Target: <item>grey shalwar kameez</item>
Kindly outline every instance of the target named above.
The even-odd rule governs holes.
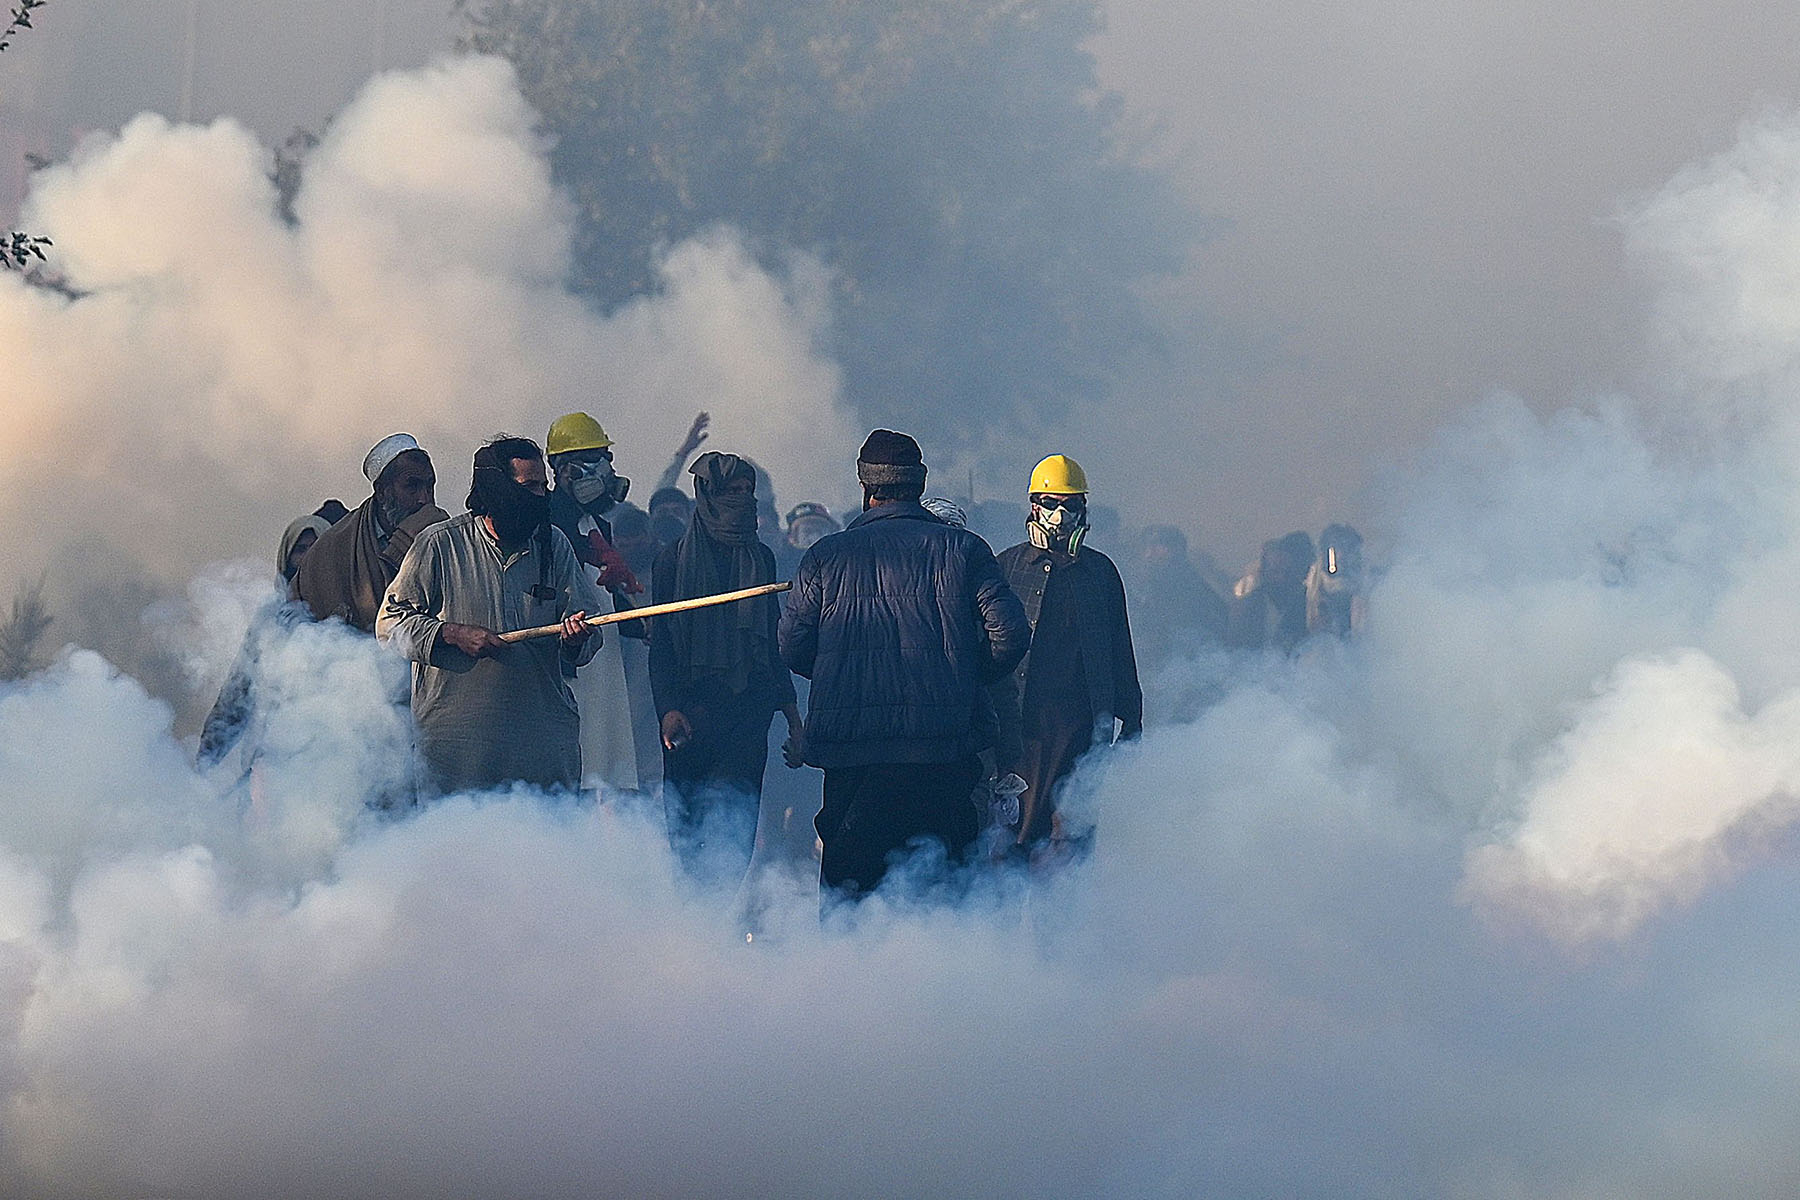
[[[519,781],[547,788],[576,788],[581,774],[578,710],[563,672],[561,640],[553,637],[518,643],[478,660],[439,640],[444,623],[479,625],[499,633],[554,624],[573,613],[605,611],[562,532],[547,526],[524,548],[506,555],[480,518],[467,514],[425,529],[409,553],[389,589],[376,624],[376,635],[413,662],[412,709],[418,724],[427,795],[491,787]],[[573,661],[578,666],[591,659],[601,642],[595,631]]]

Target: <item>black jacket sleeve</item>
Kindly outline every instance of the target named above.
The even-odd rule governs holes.
[[[819,628],[822,605],[822,586],[821,573],[816,555],[810,549],[802,558],[796,570],[787,604],[779,620],[777,639],[781,658],[792,673],[808,679],[812,678],[819,642]]]
[[[983,684],[991,684],[1011,673],[1029,650],[1032,631],[1022,604],[1007,582],[991,551],[977,539],[970,539],[968,577],[975,594],[975,602],[985,633],[989,652],[987,666],[982,678]]]

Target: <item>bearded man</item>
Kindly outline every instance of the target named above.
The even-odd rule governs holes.
[[[580,715],[564,669],[588,663],[601,640],[584,619],[603,605],[564,535],[549,522],[547,475],[543,452],[527,438],[501,437],[477,450],[467,513],[421,534],[390,587],[375,629],[378,637],[413,662],[412,709],[418,724],[424,795],[493,788],[519,781],[553,791],[575,791],[581,778]],[[500,632],[561,624],[560,638],[506,643]]]
[[[300,563],[291,592],[320,620],[337,617],[366,633],[373,632],[385,592],[419,533],[449,517],[435,505],[435,473],[431,459],[410,434],[396,433],[379,441],[364,458],[363,473],[373,486],[373,493],[355,511],[323,531]]]

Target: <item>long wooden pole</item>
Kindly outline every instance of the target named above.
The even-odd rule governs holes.
[[[591,629],[638,619],[665,615],[786,592],[793,586],[788,582],[781,582],[715,595],[695,598],[594,616],[586,619],[585,624]],[[500,635],[502,641],[512,643],[559,635],[562,628],[560,624],[508,632]]]

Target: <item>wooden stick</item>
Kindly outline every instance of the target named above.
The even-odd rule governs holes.
[[[788,582],[781,582],[715,595],[695,598],[589,617],[583,623],[591,629],[643,618],[665,615],[786,592],[793,586]],[[560,624],[509,632],[499,635],[502,641],[512,643],[559,635],[562,628]]]

